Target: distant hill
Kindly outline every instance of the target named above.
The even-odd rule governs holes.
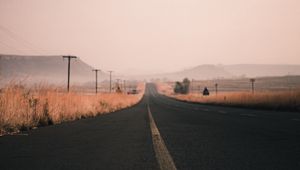
[[[238,65],[226,65],[222,66],[224,69],[233,75],[237,76],[254,77],[273,76],[277,76],[296,75],[300,75],[300,65],[265,65],[245,64],[242,64]]]
[[[241,64],[239,65],[201,65],[188,69],[176,72],[142,76],[136,76],[133,78],[140,79],[154,79],[177,80],[181,80],[186,77],[193,79],[201,80],[218,79],[238,78],[255,77],[279,76],[294,75],[300,75],[300,65],[267,65],[245,64]]]
[[[179,72],[164,74],[158,76],[162,77],[166,77],[166,78],[174,80],[175,79],[182,79],[186,77],[189,77],[195,79],[207,79],[224,77],[232,77],[233,75],[224,69],[224,68],[213,65],[201,65],[190,69],[186,69],[182,71],[177,71]]]
[[[61,84],[67,82],[67,73],[68,63],[67,59],[63,59],[62,56],[29,56],[7,55],[0,55],[0,78],[1,84],[5,83],[9,81],[13,80],[17,81],[22,80],[26,83],[40,83],[38,82],[56,83]],[[92,71],[92,67],[79,59],[75,59],[77,60],[72,60],[71,65],[71,83],[83,83],[91,81],[94,81],[94,74]]]

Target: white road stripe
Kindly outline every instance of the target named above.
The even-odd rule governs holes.
[[[148,113],[151,131],[152,136],[153,146],[157,160],[161,170],[176,170],[176,167],[172,158],[167,148],[166,147],[164,142],[157,127],[153,118],[152,115],[149,105],[149,103],[147,103]]]

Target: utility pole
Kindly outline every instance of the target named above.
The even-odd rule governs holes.
[[[254,85],[255,79],[253,78],[251,78],[250,81],[252,85],[252,94],[254,94]]]
[[[125,85],[126,81],[127,80],[123,80],[124,91],[126,94],[126,83]]]
[[[218,93],[218,83],[215,83],[215,90],[217,96]]]
[[[70,78],[70,65],[71,67],[70,63],[71,59],[74,59],[78,57],[75,56],[63,56],[63,58],[68,58],[68,80],[67,89],[69,93]]]
[[[111,87],[112,87],[111,81],[112,79],[112,72],[114,71],[108,71],[110,74],[110,94],[112,89]]]
[[[193,90],[194,80],[193,78],[191,81],[191,89],[190,87],[191,93],[193,93],[194,89]]]
[[[117,86],[120,87],[119,81],[120,83],[121,79],[116,79],[117,83]]]
[[[95,89],[96,91],[95,91],[97,95],[98,89],[97,91],[98,88],[98,71],[102,71],[99,69],[93,69],[92,71],[96,72],[95,73],[96,78],[95,76],[96,80]]]
[[[290,79],[290,72],[288,72],[287,77],[287,81],[289,89],[289,93],[290,92],[292,91],[292,87]]]
[[[122,80],[120,79],[116,79],[116,92],[119,93],[121,92],[121,84],[119,82]]]

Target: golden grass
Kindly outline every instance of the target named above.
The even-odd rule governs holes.
[[[132,95],[113,93],[106,93],[95,95],[82,94],[73,92],[67,93],[62,93],[58,88],[46,87],[46,86],[33,89],[29,89],[12,84],[0,90],[0,134],[15,132],[24,129],[51,124],[57,124],[66,121],[70,121],[82,118],[95,116],[101,114],[111,112],[134,105],[140,101],[144,92],[144,84],[138,84],[138,90],[142,91],[136,95]]]
[[[159,92],[167,96],[180,100],[185,101],[202,103],[207,104],[214,104],[221,105],[236,106],[256,108],[264,109],[281,110],[296,111],[300,111],[300,90],[284,91],[264,91],[256,92],[253,94],[250,92],[222,92],[217,95],[214,94],[209,96],[204,96],[201,94],[194,94],[196,93],[184,95],[180,94],[174,94],[171,86],[167,84],[161,83],[157,83],[157,88]]]

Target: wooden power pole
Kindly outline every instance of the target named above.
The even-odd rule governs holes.
[[[252,85],[252,94],[254,94],[254,85],[255,79],[253,78],[251,78],[250,81]]]
[[[70,81],[70,70],[71,64],[70,63],[71,59],[74,59],[78,57],[75,56],[63,56],[63,58],[67,58],[68,60],[68,79],[67,90],[69,93]]]
[[[126,94],[126,80],[123,80],[123,85],[124,91]]]
[[[215,92],[217,96],[218,93],[218,83],[215,83]]]
[[[96,82],[95,87],[95,91],[97,95],[98,89],[98,72],[102,70],[98,69],[93,69],[92,71],[96,72],[95,73],[95,79],[96,77],[95,82],[96,80],[95,84]]]
[[[112,77],[112,72],[114,71],[108,71],[110,74],[110,94],[112,89],[112,83],[111,85],[112,81],[111,83]]]

